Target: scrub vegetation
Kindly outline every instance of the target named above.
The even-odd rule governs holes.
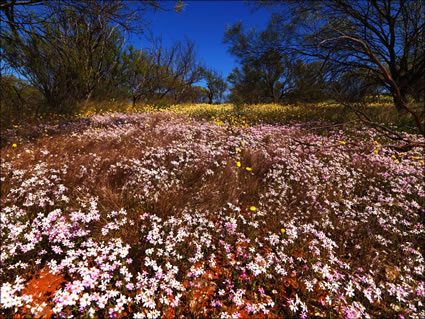
[[[144,15],[152,10],[185,11],[182,1],[75,0],[1,0],[0,5],[0,108],[0,213],[1,270],[0,318],[425,318],[425,173],[424,88],[425,65],[424,42],[424,4],[420,1],[389,0],[249,1],[255,6],[271,8],[270,23],[262,30],[246,29],[242,23],[231,24],[224,31],[223,42],[239,64],[226,78],[214,67],[205,65],[197,54],[196,43],[187,38],[167,46],[159,38],[151,37],[149,46],[139,50],[127,43],[127,34],[148,34]]]

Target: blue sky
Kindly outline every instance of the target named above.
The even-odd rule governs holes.
[[[162,35],[164,45],[170,45],[175,41],[184,40],[185,36],[189,39],[195,42],[199,58],[208,66],[213,68],[220,72],[226,76],[238,65],[235,58],[228,53],[228,45],[223,44],[224,31],[227,25],[231,25],[241,20],[247,28],[255,26],[262,30],[267,24],[270,16],[269,10],[263,8],[253,11],[253,7],[244,1],[204,1],[186,0],[183,12],[157,11],[148,14],[146,18],[151,21],[150,27],[154,35],[158,36]],[[130,41],[135,47],[148,46],[148,43],[142,44],[143,40],[138,37],[133,36]],[[174,3],[170,1],[170,6]]]

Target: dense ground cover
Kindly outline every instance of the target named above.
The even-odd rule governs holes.
[[[102,114],[106,112],[163,112],[186,115],[192,118],[203,120],[211,120],[220,125],[224,123],[241,127],[260,124],[284,124],[290,121],[304,122],[309,121],[327,121],[335,123],[344,123],[359,120],[354,112],[345,106],[334,102],[328,102],[309,104],[290,105],[270,104],[248,105],[218,104],[191,104],[167,105],[147,105],[142,103],[133,105],[126,101],[118,101],[113,100],[106,102],[92,102],[79,106],[78,110],[70,114],[58,114],[44,113],[37,116],[23,112],[18,113],[15,117],[2,119],[4,109],[0,114],[0,127],[5,128],[28,126],[29,122],[45,124],[46,120],[52,122],[64,122],[77,118],[86,118],[98,114]],[[373,103],[352,103],[351,107],[363,113],[377,123],[383,123],[396,129],[412,133],[417,132],[416,124],[408,112],[398,112],[391,102],[382,98],[382,101]],[[412,104],[412,108],[420,113],[423,108],[422,104]],[[0,141],[3,146],[5,141]]]
[[[4,134],[7,143],[1,148],[1,311],[5,317],[13,313],[65,317],[74,316],[155,318],[160,317],[264,317],[425,318],[425,263],[424,258],[425,228],[424,157],[423,150],[418,148],[403,153],[386,146],[386,141],[369,129],[351,126],[334,126],[321,122],[250,126],[235,119],[237,125],[228,125],[220,118],[208,123],[173,112],[103,114],[57,124],[13,128]],[[423,141],[422,137],[410,135],[411,140]]]

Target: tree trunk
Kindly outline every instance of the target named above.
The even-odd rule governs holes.
[[[91,91],[86,94],[85,93],[84,103],[87,104],[88,104],[92,95],[93,91],[92,89]]]
[[[132,107],[134,108],[136,104],[139,99],[137,96],[133,95],[132,98]]]
[[[407,90],[404,88],[400,88],[400,93],[399,95],[395,92],[392,93],[393,97],[393,100],[397,110],[400,112],[405,109],[404,105],[407,97]]]

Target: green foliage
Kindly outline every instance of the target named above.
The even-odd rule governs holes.
[[[303,123],[307,122],[322,121],[332,125],[350,122],[360,122],[356,114],[342,105],[334,102],[325,102],[321,103],[300,103],[296,105],[292,104],[283,105],[277,104],[225,104],[219,105],[197,104],[174,105],[167,111],[178,114],[184,114],[197,119],[206,120],[211,120],[218,124],[222,124],[226,123],[232,126],[237,126],[244,127],[248,125],[267,124],[275,125],[293,122]],[[415,123],[407,113],[401,114],[396,110],[391,102],[391,97],[383,96],[378,96],[378,102],[368,103],[360,103],[356,105],[356,109],[362,112],[371,118],[375,119],[377,123],[381,123],[395,130],[410,132],[415,134]],[[418,104],[413,107],[418,110],[422,107]]]
[[[286,96],[286,100],[290,103],[311,103],[325,101],[330,98],[328,82],[325,77],[323,69],[323,63],[319,61],[315,62],[303,63],[300,59],[291,66],[293,70],[291,73],[292,86]]]
[[[241,68],[235,68],[228,78],[228,80],[232,85],[230,92],[230,100],[235,104],[246,103],[251,104],[265,102],[272,102],[277,103],[281,101],[289,84],[290,79],[289,76],[289,57],[279,50],[273,48],[273,44],[275,44],[281,39],[281,35],[273,30],[270,25],[264,32],[259,32],[255,29],[245,31],[242,23],[238,23],[231,27],[227,27],[225,34],[224,42],[230,44],[229,52],[237,57],[241,64]]]
[[[215,71],[211,69],[209,70],[204,70],[204,79],[205,77],[207,87],[206,90],[207,95],[209,104],[212,104],[214,100],[215,101],[219,102],[223,99],[223,95],[227,88],[227,84],[224,79],[223,76],[216,71]]]
[[[154,62],[146,51],[136,49],[132,46],[128,46],[123,55],[123,60],[127,66],[125,70],[124,80],[124,84],[127,90],[128,94],[132,99],[133,104],[135,104],[141,100],[149,98],[153,90],[152,87],[154,84],[154,75],[153,70],[154,66]]]
[[[304,62],[295,54],[288,52],[281,44],[290,41],[290,35],[281,32],[282,30],[276,28],[276,22],[272,21],[262,33],[255,29],[245,30],[240,22],[227,28],[225,34],[225,43],[230,44],[229,51],[238,58],[241,64],[241,68],[235,68],[227,80],[232,84],[230,98],[232,102],[237,104],[244,103],[250,104],[267,103],[294,103],[319,102],[327,99],[325,70],[320,62]],[[285,31],[289,31],[291,25],[288,25]]]
[[[423,113],[416,111],[412,106],[409,96],[417,103],[424,99],[425,49],[422,35],[424,26],[423,3],[416,1],[393,1],[389,0],[375,1],[328,0],[320,1],[282,1],[262,2],[275,11],[267,28],[261,32],[254,29],[246,31],[240,22],[226,29],[225,42],[230,44],[230,52],[240,59],[242,66],[247,65],[252,68],[252,61],[261,61],[261,56],[273,49],[283,56],[290,56],[289,73],[279,75],[278,81],[289,79],[287,90],[281,93],[290,103],[305,102],[306,95],[310,100],[323,99],[330,94],[333,98],[344,103],[357,102],[371,95],[378,95],[383,92],[389,92],[393,97],[394,104],[398,110],[408,112],[413,117],[419,131],[425,135]],[[249,72],[242,72],[229,79],[241,85],[249,91]],[[261,102],[268,102],[260,83],[254,89],[260,92]],[[264,81],[268,78],[256,69],[256,77]],[[234,94],[236,100],[245,97],[244,93]],[[244,92],[235,85],[232,93]],[[298,61],[302,57],[305,68]],[[266,58],[267,63],[273,59]]]
[[[43,37],[33,34],[26,34],[25,38],[13,33],[2,41],[6,62],[16,71],[26,77],[33,87],[37,88],[43,95],[46,103],[52,112],[61,113],[72,113],[77,104],[89,99],[98,88],[107,86],[117,78],[116,74],[120,73],[119,58],[123,40],[120,30],[107,24],[107,18],[103,17],[101,12],[97,12],[94,4],[93,11],[83,10],[79,11],[72,7],[68,7],[64,5],[61,11],[53,11],[55,23],[40,23],[38,26]]]
[[[12,75],[2,75],[0,78],[0,126],[3,128],[7,128],[18,120],[31,117],[43,111],[42,97],[39,91],[22,80]]]
[[[198,89],[194,89],[193,85],[201,79],[203,74],[203,70],[198,61],[193,42],[188,40],[177,42],[169,48],[164,48],[160,39],[153,46],[150,51],[139,50],[132,47],[128,47],[123,56],[126,66],[124,77],[126,87],[134,105],[139,102],[147,102],[157,104],[171,104],[191,101],[203,93]]]

